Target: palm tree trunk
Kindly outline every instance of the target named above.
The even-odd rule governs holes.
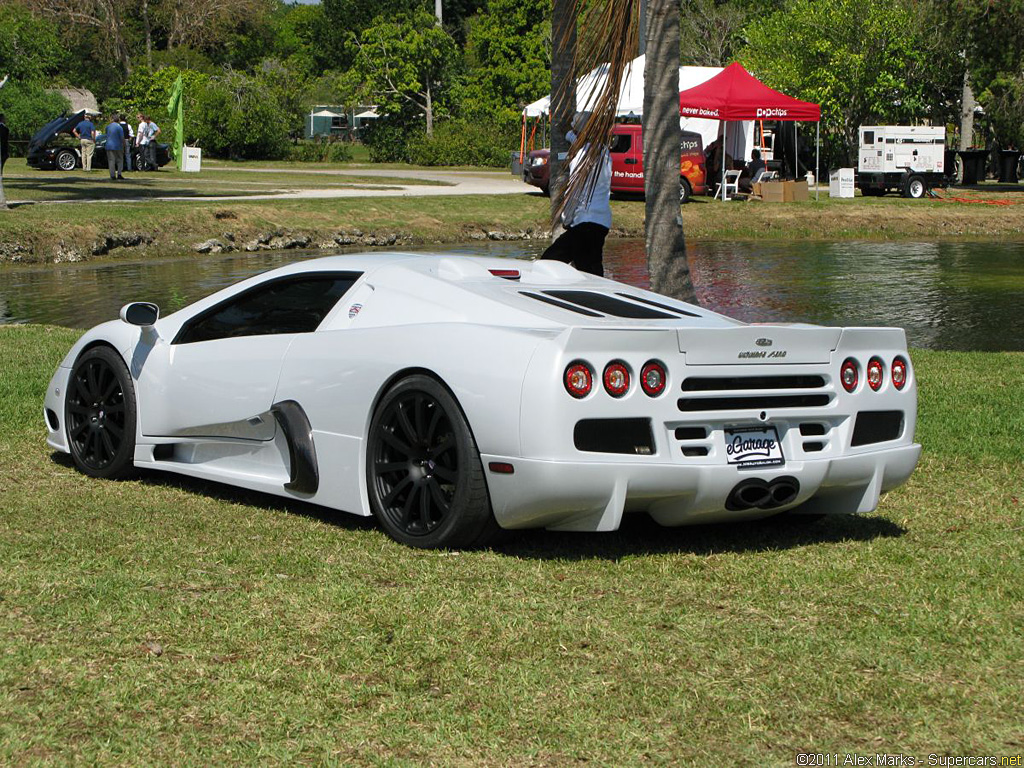
[[[680,167],[679,79],[678,72],[680,49],[679,0],[646,0],[646,41],[645,86],[643,112],[643,148],[645,179],[645,225],[647,258],[652,290],[689,302],[697,302],[685,251],[685,241],[679,201]]]
[[[549,159],[551,208],[553,220],[556,224],[552,229],[552,240],[558,233],[556,216],[568,179],[568,165],[559,159],[567,153],[569,146],[566,134],[570,128],[576,107],[576,91],[573,67],[576,47],[576,15],[575,0],[552,0],[552,71],[550,115],[552,122],[550,155]]]

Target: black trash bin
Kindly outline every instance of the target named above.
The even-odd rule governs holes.
[[[1017,174],[1019,161],[1022,153],[1016,150],[1001,150],[999,154],[1000,165],[999,166],[999,182],[1016,184],[1018,180]]]
[[[980,150],[958,150],[957,153],[961,158],[963,167],[963,174],[962,185],[973,185],[985,179],[986,173],[986,162],[989,155],[989,150]]]

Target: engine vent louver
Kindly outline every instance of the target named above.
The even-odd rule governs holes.
[[[819,375],[753,375],[755,376],[689,377],[681,383],[681,390],[690,395],[677,400],[679,411],[690,412],[753,409],[821,407],[829,404],[832,396],[826,389],[826,379]]]

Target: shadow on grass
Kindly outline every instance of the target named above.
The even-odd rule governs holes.
[[[127,172],[121,181],[111,180],[106,169],[101,172],[94,169],[91,174],[55,176],[51,179],[13,178],[4,180],[5,195],[18,198],[19,192],[32,194],[32,198],[19,201],[36,203],[134,200],[157,197],[176,198],[188,198],[208,196],[244,197],[263,192],[263,190],[220,190],[212,191],[188,185],[188,181],[156,176],[159,172]]]
[[[507,532],[502,542],[493,547],[494,553],[526,559],[588,560],[597,559],[614,561],[639,555],[680,554],[702,555],[774,551],[814,545],[864,541],[902,536],[907,530],[885,518],[840,515],[817,518],[783,515],[761,520],[675,528],[663,528],[645,514],[627,514],[618,531],[602,533],[568,533],[534,530]],[[139,478],[147,484],[175,488],[230,503],[283,510],[290,514],[317,520],[344,530],[367,531],[377,528],[375,520],[310,503],[176,474],[142,469]],[[51,460],[65,467],[74,467],[70,455],[54,452]]]
[[[544,531],[523,531],[512,534],[507,542],[495,547],[496,552],[521,558],[575,560],[599,559],[616,561],[629,556],[684,553],[700,555],[773,551],[806,546],[899,537],[907,530],[885,518],[842,515],[818,518],[782,515],[762,520],[671,528],[662,527],[645,514],[625,515],[618,531],[610,533],[567,533]]]

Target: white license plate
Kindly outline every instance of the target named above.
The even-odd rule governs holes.
[[[750,467],[772,466],[783,465],[785,461],[776,428],[771,426],[725,429],[727,463]]]

